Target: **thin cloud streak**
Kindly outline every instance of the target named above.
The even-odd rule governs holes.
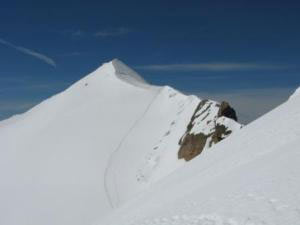
[[[9,47],[14,49],[24,54],[31,56],[40,60],[56,68],[56,64],[54,60],[47,56],[43,54],[39,53],[35,51],[24,47],[18,46],[15,45],[11,43],[4,40],[5,39],[0,39],[0,44],[2,44]]]
[[[171,64],[153,65],[149,65],[137,66],[134,68],[143,70],[160,71],[179,71],[183,72],[200,71],[212,71],[216,72],[221,71],[238,71],[259,70],[274,70],[288,68],[285,66],[269,64],[247,63],[196,63],[194,64]]]
[[[74,32],[73,31],[71,35],[74,37],[80,37],[84,36],[84,32],[82,30],[78,30]]]
[[[71,52],[69,53],[60,54],[60,56],[67,57],[79,56],[83,54],[79,52]]]
[[[131,30],[127,28],[122,27],[120,28],[109,30],[105,30],[96,32],[94,35],[94,36],[99,37],[105,38],[106,37],[119,36],[128,34]]]

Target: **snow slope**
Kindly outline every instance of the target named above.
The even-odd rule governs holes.
[[[200,225],[280,225],[286,224],[293,225],[300,224],[300,107],[299,88],[288,101],[262,117],[248,125],[208,151],[205,152],[169,176],[160,181],[150,190],[146,193],[141,194],[114,212],[105,219],[97,224],[114,225]]]
[[[73,85],[65,91],[52,97],[25,113],[0,122],[0,224],[7,225],[71,225],[91,224],[124,204],[131,199],[180,167],[184,165],[186,161],[178,159],[179,141],[184,134],[195,110],[201,100],[194,96],[187,96],[167,86],[163,87],[157,87],[148,84],[135,72],[117,59],[105,64]],[[209,101],[215,108],[201,121],[194,125],[195,132],[201,131],[206,132],[214,129],[213,125],[207,126],[207,118],[225,125],[232,131],[239,130],[241,126],[233,120],[216,116],[217,102]]]

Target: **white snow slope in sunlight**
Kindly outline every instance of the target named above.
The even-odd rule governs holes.
[[[136,73],[117,59],[105,64],[63,92],[48,99],[24,114],[15,116],[10,119],[0,122],[0,225],[88,225],[99,221],[136,197],[138,193],[151,190],[156,183],[185,164],[185,160],[178,160],[179,141],[185,132],[195,110],[201,100],[194,96],[187,96],[167,86],[159,87],[149,85]],[[208,119],[214,123],[223,123],[233,131],[240,129],[241,125],[230,119],[222,117],[216,119],[217,103],[210,100],[211,112],[195,124],[194,129],[207,133],[213,128],[208,124]],[[192,174],[188,172],[184,177],[188,177]],[[199,169],[208,163],[203,162]],[[123,225],[119,220],[116,224]]]
[[[101,225],[204,225],[300,225],[300,87],[285,103],[245,127],[239,132],[234,133],[228,138],[185,165],[174,173],[160,181],[146,193],[142,193],[97,223]]]

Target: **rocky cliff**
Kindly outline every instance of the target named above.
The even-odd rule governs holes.
[[[198,105],[194,112],[188,125],[185,133],[182,137],[179,142],[180,148],[178,152],[178,158],[188,161],[192,159],[201,153],[205,148],[209,148],[222,140],[227,137],[234,131],[243,127],[237,123],[237,118],[235,110],[228,104],[230,103],[224,101],[220,104],[214,101],[208,100],[202,100]]]

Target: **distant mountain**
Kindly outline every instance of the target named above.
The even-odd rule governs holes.
[[[161,87],[149,85],[141,76],[120,61],[115,59],[99,68],[73,85],[65,91],[50,98],[25,113],[0,122],[0,224],[7,225],[73,225],[92,224],[111,212],[167,176],[201,153],[214,145],[242,127],[237,121],[235,111],[225,102],[220,103],[208,100],[202,100],[195,96],[187,96],[167,86]]]

